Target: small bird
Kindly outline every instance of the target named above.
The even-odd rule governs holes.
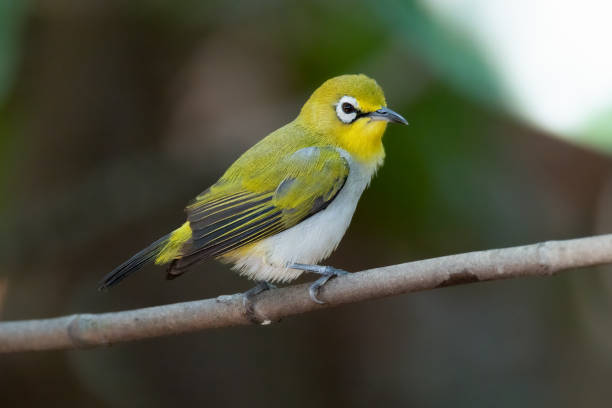
[[[325,303],[317,297],[319,290],[331,277],[347,274],[343,270],[317,264],[335,250],[349,225],[360,197],[378,168],[382,165],[385,155],[382,139],[388,122],[409,124],[402,116],[387,107],[383,91],[375,80],[360,74],[338,76],[324,82],[310,97],[295,120],[268,135],[248,150],[232,164],[216,183],[196,197],[186,208],[187,220],[182,226],[156,241],[119,266],[101,280],[99,290],[109,288],[148,263],[167,266],[167,278],[172,280],[203,259],[215,258],[232,265],[237,272],[260,283],[244,295],[251,296],[272,287],[272,282],[288,282],[298,278],[305,270],[322,276],[310,286],[309,295],[316,303]]]

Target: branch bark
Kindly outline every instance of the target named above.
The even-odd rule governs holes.
[[[453,255],[361,271],[331,280],[321,289],[320,298],[329,303],[322,305],[312,302],[308,294],[309,283],[267,291],[257,296],[253,301],[254,314],[265,324],[290,316],[344,304],[460,284],[525,276],[548,276],[567,269],[612,263],[612,234],[562,241],[551,241],[530,245]],[[0,322],[0,353],[42,350],[85,348],[214,328],[249,324],[253,322],[246,312],[241,293],[209,299],[104,314],[80,314],[48,319]]]

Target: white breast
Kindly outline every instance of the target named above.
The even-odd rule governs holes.
[[[356,161],[346,151],[339,149],[339,151],[349,164],[349,174],[343,187],[327,208],[306,219],[295,226],[278,234],[263,240],[254,245],[248,255],[226,259],[234,263],[234,269],[252,279],[271,282],[282,282],[296,279],[303,271],[285,268],[288,263],[316,264],[327,257],[336,249],[349,225],[361,195],[369,183],[378,165],[367,166]]]

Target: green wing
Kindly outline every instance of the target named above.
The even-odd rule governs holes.
[[[182,257],[173,264],[172,269],[178,272],[203,258],[219,256],[287,229],[327,207],[342,188],[349,174],[349,165],[336,149],[329,147],[309,147],[298,150],[275,162],[259,168],[249,165],[242,169],[232,168],[217,183],[197,197],[187,208],[187,216],[192,232],[191,238],[182,251]]]

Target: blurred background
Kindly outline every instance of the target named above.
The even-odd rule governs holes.
[[[4,0],[0,4],[0,316],[4,320],[40,318],[83,312],[105,312],[212,297],[246,290],[253,285],[212,260],[173,282],[164,280],[164,268],[148,267],[108,293],[96,293],[96,281],[125,259],[184,220],[183,206],[216,180],[233,160],[260,138],[294,118],[309,94],[327,78],[344,73],[365,73],[379,80],[390,106],[408,118],[410,127],[390,126],[385,137],[387,162],[363,197],[345,239],[328,263],[351,271],[455,253],[612,232],[612,68],[610,10],[597,1],[458,0],[261,2],[132,0],[56,1]],[[334,407],[343,406],[495,407],[603,406],[612,399],[612,309],[610,268],[591,268],[550,278],[510,280],[454,287],[352,305],[297,317],[266,327],[231,328],[83,351],[48,352],[0,356],[0,393],[3,406],[161,407],[166,406]]]

